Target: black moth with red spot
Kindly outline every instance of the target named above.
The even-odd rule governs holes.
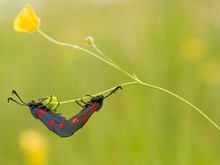
[[[83,105],[76,103],[83,107],[83,108],[79,113],[68,120],[59,114],[53,112],[47,108],[46,109],[46,105],[42,104],[42,101],[38,102],[32,101],[28,103],[23,102],[16,92],[13,89],[12,94],[16,95],[22,103],[17,102],[17,101],[12,98],[8,98],[8,101],[13,101],[21,105],[28,106],[30,107],[30,110],[32,114],[35,118],[40,120],[47,128],[55,133],[61,137],[68,137],[74,134],[78,129],[82,128],[94,112],[99,110],[102,106],[103,102],[104,99],[109,96],[113,93],[118,89],[122,89],[121,86],[117,86],[111,93],[106,96],[101,95],[94,97],[90,96],[92,97],[90,101],[89,102],[85,102],[81,101],[85,104]]]

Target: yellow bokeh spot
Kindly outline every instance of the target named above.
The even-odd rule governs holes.
[[[35,12],[32,8],[30,4],[27,4],[21,11],[15,19],[14,22],[14,29],[18,32],[32,32],[38,28],[40,24],[40,20],[37,16]]]
[[[46,140],[43,136],[36,132],[32,130],[27,130],[23,132],[22,132],[19,138],[19,144],[20,148],[24,151],[27,164],[30,165],[43,165],[47,164],[47,144]]]
[[[182,43],[181,48],[181,53],[183,56],[185,58],[190,61],[198,61],[204,58],[207,52],[207,44],[201,39],[197,37],[191,37],[189,38]]]
[[[220,63],[216,61],[210,61],[203,63],[198,69],[198,76],[201,81],[205,83],[210,85],[218,83],[220,83]]]

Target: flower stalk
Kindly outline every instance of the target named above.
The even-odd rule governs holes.
[[[198,108],[189,102],[178,95],[170,91],[160,87],[142,82],[143,81],[139,80],[135,74],[132,75],[130,74],[122,68],[110,58],[103,53],[98,48],[94,43],[94,42],[93,38],[89,37],[84,41],[89,45],[92,45],[98,54],[92,52],[86,49],[73,44],[66,43],[58,41],[50,37],[42,31],[41,31],[39,27],[40,25],[40,20],[37,16],[35,12],[32,8],[31,5],[26,5],[18,15],[15,20],[14,23],[14,29],[19,32],[32,32],[36,30],[37,32],[51,42],[52,42],[58,45],[72,47],[72,48],[80,50],[89,54],[93,56],[118,70],[133,80],[132,82],[127,82],[119,85],[123,87],[131,85],[140,85],[144,86],[164,92],[178,99],[188,105],[196,111],[212,124],[212,125],[220,131],[220,127],[205,114]],[[87,99],[88,97],[87,96],[82,98],[59,102],[60,104],[71,103],[69,102],[74,102],[77,100],[83,99]],[[116,87],[113,87],[109,89],[94,95],[95,96],[100,95],[113,90]],[[55,100],[55,103],[53,99],[53,103],[47,105],[52,109],[57,105]]]

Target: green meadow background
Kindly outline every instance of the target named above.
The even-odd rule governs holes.
[[[24,101],[28,102],[54,94],[61,101],[82,97],[87,94],[95,94],[126,82],[132,81],[127,76],[88,54],[72,48],[56,45],[48,41],[36,32],[30,33],[18,33],[13,30],[13,20],[26,3],[30,3],[41,20],[40,29],[53,38],[59,41],[75,44],[95,52],[94,48],[84,45],[84,39],[88,36],[92,36],[100,49],[122,67],[131,74],[135,73],[141,81],[162,87],[179,95],[194,104],[218,124],[220,126],[220,1],[216,0],[112,0],[93,0],[33,1],[18,0],[12,1],[0,0],[0,130],[0,163],[6,165],[74,165],[198,165],[220,165],[220,132],[199,114],[190,107],[179,100],[165,93],[147,87],[136,85],[124,87],[123,91],[119,91],[104,101],[102,109],[93,115],[86,125],[72,136],[68,138],[61,138],[47,129],[43,124],[32,116],[28,108],[13,103],[7,104],[7,98],[12,96],[11,92],[14,88]],[[69,103],[59,107],[58,111],[67,118],[72,117],[82,109],[75,103]]]

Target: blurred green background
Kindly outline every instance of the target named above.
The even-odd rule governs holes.
[[[128,86],[105,100],[103,107],[99,112],[94,114],[85,126],[69,138],[61,138],[47,129],[41,122],[34,119],[27,108],[6,101],[14,88],[26,102],[53,94],[57,96],[60,101],[81,97],[87,94],[94,94],[131,80],[120,72],[85,53],[71,48],[56,45],[48,41],[37,33],[18,33],[13,30],[13,20],[26,3],[31,3],[41,20],[41,30],[53,38],[63,42],[74,43],[90,50],[95,51],[84,44],[84,39],[89,35],[94,37],[95,43],[102,51],[130,73],[135,73],[142,81],[162,87],[178,94],[198,107],[220,126],[220,34],[220,1],[216,0],[163,0],[94,0],[32,1],[19,0],[12,1],[0,0],[0,70],[1,74],[0,89],[1,93],[0,102],[0,163],[6,165],[20,165],[25,164],[36,165],[49,164],[106,165],[135,165],[139,164],[166,165],[220,165],[220,132],[216,129],[206,120],[191,108],[177,99],[162,92],[142,86]],[[81,109],[75,102],[59,106],[59,110],[65,117],[70,118]]]

